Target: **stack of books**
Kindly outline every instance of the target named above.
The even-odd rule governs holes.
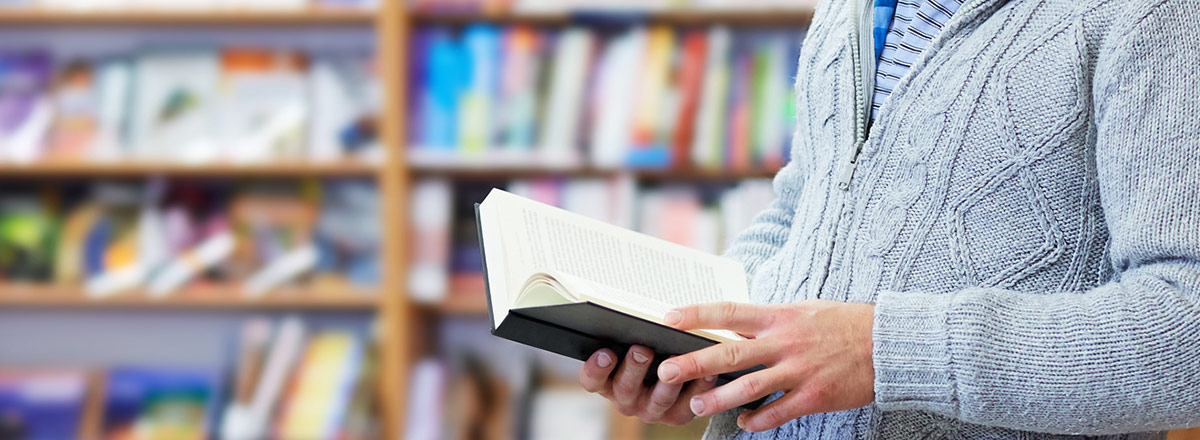
[[[0,161],[23,163],[50,161],[215,163],[263,163],[281,160],[302,161],[334,161],[354,157],[378,160],[381,150],[375,132],[380,86],[370,57],[347,54],[308,54],[296,51],[252,48],[229,48],[222,50],[162,50],[57,63],[48,52],[0,53]]]
[[[665,26],[635,26],[615,33],[580,27],[551,31],[525,26],[503,27],[481,23],[457,30],[437,26],[418,30],[413,39],[409,112],[411,160],[415,165],[537,165],[551,167],[588,166],[602,168],[695,168],[740,170],[779,169],[787,158],[793,124],[795,62],[804,31],[735,31],[719,26],[706,29],[677,29]]]

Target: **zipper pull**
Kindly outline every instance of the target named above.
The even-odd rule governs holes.
[[[858,156],[864,142],[860,141],[856,143],[850,162],[845,165],[838,183],[838,188],[843,191],[848,191],[856,170],[858,162]]]

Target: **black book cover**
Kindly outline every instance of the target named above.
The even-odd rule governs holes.
[[[489,318],[493,325],[492,334],[502,338],[583,361],[587,360],[597,350],[609,348],[622,357],[633,344],[652,348],[655,354],[654,361],[649,371],[656,372],[658,364],[669,357],[691,352],[718,344],[712,340],[588,302],[528,308],[512,309],[499,326],[495,326],[485,255],[484,259],[485,285],[488,291],[487,300]],[[727,383],[741,376],[765,368],[759,366],[751,369],[719,375],[717,380],[718,386]],[[657,379],[657,374],[647,374],[646,384],[653,384]],[[485,246],[480,225],[479,227],[481,253]],[[761,400],[743,407],[752,409],[761,405]],[[478,226],[480,222],[479,203],[475,205]]]

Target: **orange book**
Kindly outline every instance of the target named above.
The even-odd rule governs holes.
[[[751,104],[753,61],[752,56],[742,56],[737,59],[733,84],[733,94],[729,135],[729,149],[727,159],[728,168],[735,170],[747,170],[751,168],[751,129],[752,125],[751,116]]]
[[[661,126],[662,112],[668,86],[674,41],[674,30],[664,26],[659,26],[650,29],[647,33],[645,54],[638,99],[633,126],[633,145],[639,147],[655,147],[662,139],[658,137]]]
[[[706,33],[702,31],[693,31],[684,37],[682,58],[677,81],[679,88],[680,102],[673,139],[672,165],[676,167],[684,166],[689,161],[689,153],[694,142],[697,115],[701,100],[707,59],[708,41]]]

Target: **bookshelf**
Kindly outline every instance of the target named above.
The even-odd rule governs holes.
[[[431,12],[415,12],[411,14],[411,21],[421,24],[465,24],[479,22],[487,22],[499,24],[523,24],[545,26],[555,26],[576,23],[651,23],[678,26],[695,26],[715,24],[722,24],[734,26],[805,26],[811,21],[812,11],[807,9],[788,8],[779,10],[767,9],[745,11],[736,9],[709,11],[669,10],[648,12],[611,14],[603,13],[576,14],[560,13],[530,14],[494,13],[471,14],[467,13]]]
[[[681,181],[686,182],[726,182],[773,177],[777,170],[742,170],[734,171],[691,169],[676,169],[658,170],[654,169],[632,170],[603,169],[583,167],[555,168],[551,167],[441,167],[423,166],[411,168],[411,175],[418,177],[441,177],[459,181],[478,181],[501,180],[517,178],[569,176],[570,177],[605,177],[628,176],[638,181],[653,182]]]
[[[112,163],[65,162],[45,162],[25,164],[0,163],[0,178],[59,177],[81,177],[85,178],[108,177],[137,177],[160,176],[183,177],[243,177],[266,178],[293,177],[374,177],[382,171],[381,166],[359,161],[325,162],[277,162],[257,164],[227,164],[221,163],[201,164],[113,162]]]
[[[238,287],[214,285],[191,286],[180,289],[164,299],[156,299],[140,288],[96,299],[88,296],[82,287],[38,284],[0,284],[0,310],[57,310],[138,311],[149,313],[164,311],[199,311],[217,313],[244,311],[271,311],[321,313],[363,313],[375,316],[384,330],[379,338],[378,399],[378,415],[384,438],[401,438],[403,426],[403,408],[407,358],[404,352],[409,334],[404,326],[407,303],[403,293],[404,278],[401,272],[384,270],[379,287],[278,288],[260,297],[245,298]],[[311,28],[368,28],[374,32],[384,90],[398,94],[396,76],[402,74],[399,49],[403,18],[398,1],[384,1],[378,10],[279,10],[161,11],[149,10],[75,11],[11,8],[0,8],[0,27],[15,29],[55,29],[94,28],[100,31],[140,28],[172,28],[265,29],[269,31]],[[385,127],[381,131],[385,157],[381,161],[345,160],[319,162],[291,160],[265,163],[209,163],[135,162],[131,161],[97,162],[71,161],[17,163],[0,161],[0,187],[13,180],[75,180],[120,178],[173,177],[219,179],[255,179],[350,178],[374,180],[378,185],[384,216],[380,224],[395,225],[403,223],[404,182],[400,138],[393,128]],[[80,430],[82,438],[98,438],[102,430],[102,379],[95,379]],[[388,267],[403,267],[403,237],[387,231],[382,248],[382,259]],[[388,121],[399,117],[398,101],[387,99],[381,117]]]
[[[257,298],[246,298],[238,294],[231,294],[230,289],[219,286],[202,286],[185,288],[164,299],[153,299],[147,292],[139,290],[124,292],[102,298],[91,298],[74,286],[20,285],[0,285],[0,308],[50,308],[73,309],[134,309],[155,310],[188,309],[220,311],[225,310],[296,310],[319,311],[371,311],[378,307],[380,292],[373,290],[338,290],[334,293],[304,289],[281,289]]]
[[[0,10],[0,24],[7,27],[16,26],[36,27],[59,26],[114,26],[125,25],[148,26],[207,26],[230,27],[295,26],[311,25],[316,26],[371,26],[377,15],[372,11],[346,10],[325,10],[319,9],[295,11],[245,10],[215,11],[69,11],[14,8]]]

